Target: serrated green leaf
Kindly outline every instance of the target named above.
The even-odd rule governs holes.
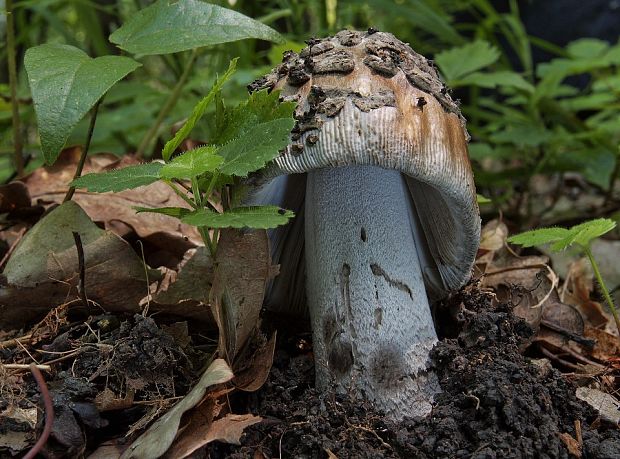
[[[460,47],[451,48],[436,55],[435,60],[445,78],[449,83],[477,70],[481,69],[490,65],[497,61],[500,55],[499,50],[488,42],[482,40],[478,40]]]
[[[559,227],[551,227],[547,228],[542,228],[524,232],[507,238],[508,242],[524,246],[525,247],[530,247],[552,243],[566,238],[570,236],[570,231],[567,229]]]
[[[106,92],[115,83],[139,67],[139,63],[127,57],[117,56],[105,56],[94,59],[79,49],[68,45],[46,44],[26,50],[24,61],[32,94],[39,130],[43,155],[48,164],[52,164],[58,156],[71,132],[77,124]]]
[[[160,0],[135,14],[109,37],[110,41],[126,51],[140,55],[148,55],[173,53],[195,48],[251,38],[277,42],[283,41],[282,36],[271,28],[238,12],[197,0],[179,0],[172,2],[168,0]]]
[[[249,129],[242,137],[236,138],[219,148],[218,154],[225,159],[219,170],[224,174],[244,177],[249,173],[257,170],[276,157],[281,149],[288,144],[290,132],[296,122],[291,118],[282,118],[259,124]]]
[[[173,217],[179,218],[179,219],[193,212],[192,209],[177,207],[171,207],[151,208],[135,206],[134,209],[138,213],[156,213],[166,215]]]
[[[159,173],[164,164],[157,162],[154,162],[131,166],[106,172],[87,174],[74,180],[71,185],[77,188],[85,188],[89,191],[94,192],[107,192],[111,191],[116,192],[135,188],[153,183],[160,179]]]
[[[576,58],[584,58],[589,59],[601,55],[609,48],[609,44],[607,42],[593,38],[584,38],[569,43],[566,47],[566,50],[571,57]]]
[[[607,233],[616,227],[616,222],[610,219],[602,218],[599,219],[591,220],[575,226],[570,229],[570,231],[575,233],[574,242],[582,246],[588,246],[591,241]]]
[[[510,87],[524,90],[530,93],[534,91],[534,87],[521,76],[517,73],[509,71],[500,71],[488,73],[475,72],[455,81],[451,82],[451,86],[454,88],[461,86],[476,86],[485,88],[506,87]]]
[[[190,116],[180,129],[176,132],[173,138],[166,143],[162,152],[162,156],[165,161],[168,161],[174,152],[183,141],[189,134],[196,124],[204,114],[208,106],[216,95],[222,88],[224,84],[232,75],[235,71],[238,57],[230,61],[228,69],[222,76],[218,78],[208,94],[196,104]]]
[[[207,209],[202,209],[182,217],[182,222],[197,226],[204,226],[210,228],[242,228],[247,227],[251,228],[264,229],[274,228],[287,223],[289,219],[295,216],[293,212],[274,206],[262,206],[258,207],[239,207],[223,213],[219,213],[213,212]]]
[[[243,135],[250,129],[261,123],[282,118],[292,118],[296,105],[294,102],[279,102],[279,91],[275,91],[269,92],[265,89],[253,93],[244,101],[234,108],[226,111],[216,119],[215,137],[213,139],[213,143],[218,144],[224,144],[234,139]]]
[[[170,162],[164,165],[160,171],[160,177],[167,179],[191,179],[199,176],[207,172],[212,172],[224,162],[222,157],[216,154],[217,147],[213,146],[203,146],[192,150],[188,151],[176,157]]]

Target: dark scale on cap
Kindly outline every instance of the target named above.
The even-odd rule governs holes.
[[[423,110],[423,108],[427,103],[427,102],[424,97],[419,97],[416,102],[416,106],[422,110]]]
[[[339,32],[334,37],[339,41],[342,46],[346,46],[348,47],[355,46],[361,43],[363,37],[362,33],[355,31],[344,30]]]
[[[334,50],[327,52],[311,58],[310,67],[314,74],[339,73],[349,73],[353,71],[355,67],[354,58],[352,54],[344,50]]]
[[[389,78],[393,77],[398,72],[398,68],[396,64],[390,59],[382,59],[381,57],[373,55],[368,55],[363,59],[363,63],[377,73]]]
[[[329,41],[325,40],[326,41],[320,41],[305,48],[299,53],[300,57],[305,58],[312,56],[316,56],[331,50],[336,46]]]
[[[301,86],[311,79],[311,75],[306,71],[305,66],[303,60],[298,59],[292,63],[293,64],[289,67],[288,76],[288,83],[293,86]]]
[[[304,150],[304,146],[302,144],[296,143],[294,143],[290,145],[290,150],[292,155],[294,156],[298,156],[302,154]]]
[[[313,134],[309,134],[306,138],[306,144],[309,145],[313,145],[317,143],[319,139],[319,137],[317,134],[311,133]]]

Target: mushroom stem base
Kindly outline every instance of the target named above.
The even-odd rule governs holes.
[[[414,235],[416,214],[404,179],[400,173],[371,166],[352,166],[308,172],[305,211],[307,294],[313,329],[316,363],[317,387],[325,389],[330,388],[372,401],[376,407],[396,420],[406,416],[422,416],[430,413],[433,396],[440,391],[436,376],[429,368],[429,353],[437,340],[417,254]]]

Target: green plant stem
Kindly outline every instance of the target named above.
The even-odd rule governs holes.
[[[203,226],[198,227],[199,232],[202,238],[205,245],[208,249],[213,260],[215,260],[216,256],[217,249],[215,240],[210,237],[208,228]]]
[[[612,298],[605,284],[601,275],[597,264],[592,254],[590,247],[585,247],[583,248],[590,262],[594,272],[595,276],[605,298],[607,302],[616,324],[616,326],[620,334],[620,320]]]
[[[19,109],[19,101],[17,97],[17,81],[16,60],[15,37],[13,5],[13,0],[7,0],[5,5],[6,11],[7,28],[6,35],[8,68],[12,113],[12,121],[14,145],[14,164],[18,177],[22,176],[24,172],[24,163],[22,153],[23,146],[22,142]]]
[[[74,180],[80,177],[82,172],[92,139],[93,134],[98,111],[99,107],[101,103],[102,99],[99,99],[93,107],[89,126],[86,141],[83,149],[73,178]],[[75,187],[71,186],[68,191],[64,198],[63,203],[71,200],[75,192]]]
[[[198,209],[195,203],[190,199],[187,196],[183,191],[178,188],[175,184],[168,180],[164,180],[165,183],[181,198],[194,209]]]
[[[147,132],[140,143],[135,155],[139,158],[143,156],[145,151],[156,136],[164,119],[176,105],[183,88],[188,78],[198,53],[198,49],[193,49],[187,63],[186,67],[172,91],[165,104],[159,113],[154,123]]]

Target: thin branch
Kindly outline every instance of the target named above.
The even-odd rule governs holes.
[[[88,131],[85,145],[83,150],[74,176],[74,180],[80,177],[83,169],[91,142],[93,134],[98,111],[99,107],[101,103],[102,99],[99,99],[92,109],[92,113]],[[68,191],[63,201],[64,202],[71,200],[75,192],[75,187],[71,186]]]
[[[90,309],[85,287],[85,279],[86,273],[84,251],[82,243],[80,234],[76,231],[72,232],[77,250],[79,270],[79,281],[78,292],[85,308],[88,310]]]

